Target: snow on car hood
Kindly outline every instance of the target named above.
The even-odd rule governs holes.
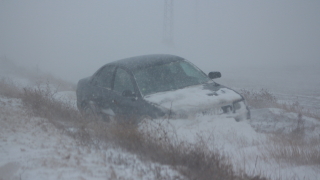
[[[219,108],[226,105],[231,105],[234,101],[242,99],[240,95],[234,91],[228,88],[221,86],[215,87],[214,90],[206,88],[205,89],[205,85],[196,85],[198,86],[187,87],[187,88],[170,91],[162,92],[150,95],[144,97],[145,100],[171,110],[176,113],[181,114],[191,114],[208,110],[213,110],[211,109]]]

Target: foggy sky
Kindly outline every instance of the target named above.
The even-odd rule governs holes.
[[[203,69],[206,73],[213,70],[220,70],[225,77],[230,78],[244,74],[251,76],[250,72],[263,74],[267,73],[288,78],[305,77],[317,81],[320,71],[320,1],[316,0],[303,1],[299,0],[271,0],[265,1],[245,0],[241,1],[185,0],[174,0],[174,47],[166,47],[162,43],[164,0],[92,0],[88,1],[80,0],[0,0],[0,57],[6,57],[32,68],[38,67],[43,70],[75,82],[81,78],[91,75],[102,65],[115,60],[142,54],[165,53],[173,54],[184,57]]]

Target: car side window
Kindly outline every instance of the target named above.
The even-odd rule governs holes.
[[[120,68],[118,68],[116,72],[114,83],[114,91],[121,93],[122,93],[127,90],[130,90],[131,92],[135,92],[134,89],[133,83],[132,83],[130,74],[126,71]]]
[[[114,66],[107,66],[105,67],[104,67],[94,80],[96,85],[100,87],[111,89],[111,84],[113,76],[113,75],[115,68]]]

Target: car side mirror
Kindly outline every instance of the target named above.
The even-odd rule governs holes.
[[[135,93],[130,90],[125,90],[122,92],[122,96],[127,97],[136,97]]]
[[[212,79],[220,78],[221,77],[221,73],[219,72],[210,72],[208,75],[209,78]]]

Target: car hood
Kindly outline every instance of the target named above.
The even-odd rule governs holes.
[[[221,109],[222,106],[231,105],[235,101],[243,99],[238,93],[233,90],[223,86],[213,83],[198,85],[176,90],[157,93],[150,95],[144,97],[145,100],[151,103],[156,104],[168,110],[172,111],[176,114],[194,114],[200,112],[204,112],[210,110],[217,109]]]

